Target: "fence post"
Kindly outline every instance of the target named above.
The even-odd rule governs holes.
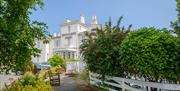
[[[2,80],[3,76],[3,75],[0,74],[0,91],[2,90],[2,82],[3,78]]]
[[[90,72],[91,71],[87,71],[89,72],[89,84],[91,85],[91,76],[90,75],[91,75]]]
[[[122,91],[125,91],[125,87],[124,78],[122,81]]]

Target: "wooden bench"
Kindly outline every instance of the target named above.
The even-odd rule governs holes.
[[[53,73],[50,71],[48,71],[50,83],[52,86],[60,86],[60,74],[58,73]]]

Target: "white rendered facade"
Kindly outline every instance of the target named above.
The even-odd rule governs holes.
[[[87,31],[91,31],[92,27],[94,28],[99,27],[98,22],[97,24],[97,20],[95,16],[92,17],[92,22],[89,28],[87,24],[85,24],[85,18],[82,16],[80,16],[80,20],[74,21],[72,21],[68,19],[67,18],[66,22],[61,24],[60,27],[61,31],[59,33],[55,33],[50,41],[50,56],[55,55],[53,54],[58,54],[62,56],[65,59],[72,58],[79,59],[81,58],[80,55],[79,49],[80,45],[82,42],[82,41],[85,37],[84,32]]]
[[[36,43],[36,48],[40,49],[41,51],[41,52],[38,57],[33,57],[32,60],[34,63],[40,63],[47,62],[47,61],[49,58],[49,44],[44,44],[43,41],[37,40]]]
[[[67,19],[65,23],[60,24],[60,30],[62,30],[58,33],[54,33],[52,38],[49,40],[49,44],[45,44],[48,46],[45,48],[40,48],[43,50],[40,57],[42,57],[41,59],[46,61],[47,63],[48,58],[53,56],[54,54],[58,54],[62,56],[64,59],[73,58],[77,59],[81,59],[79,49],[80,45],[85,37],[84,32],[87,31],[91,31],[93,29],[98,27],[99,28],[100,26],[97,21],[96,16],[94,16],[92,17],[92,21],[90,25],[85,24],[85,18],[82,16],[80,16],[80,19],[75,21],[74,21]],[[43,43],[42,45],[44,45]]]

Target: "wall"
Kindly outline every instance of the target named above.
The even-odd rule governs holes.
[[[49,57],[49,44],[43,44],[43,41],[36,41],[36,46],[35,47],[41,50],[41,52],[39,56],[40,57],[32,57],[32,61],[38,63],[47,62],[47,60]]]

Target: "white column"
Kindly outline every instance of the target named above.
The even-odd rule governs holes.
[[[66,50],[66,56],[65,54],[67,60],[68,58],[68,52]]]
[[[73,56],[74,52],[72,50],[71,54],[71,58],[74,58],[74,54]]]
[[[66,52],[64,50],[64,60],[66,57]]]

